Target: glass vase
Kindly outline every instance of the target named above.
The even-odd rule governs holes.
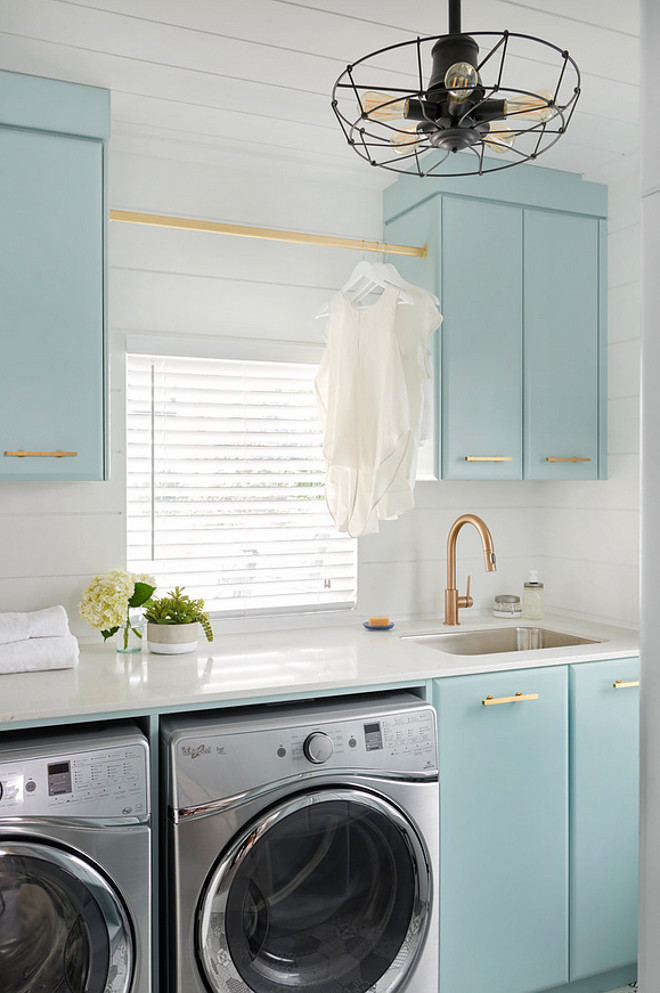
[[[141,652],[143,644],[143,638],[144,622],[141,616],[132,618],[128,614],[125,621],[115,634],[116,651],[123,654]]]

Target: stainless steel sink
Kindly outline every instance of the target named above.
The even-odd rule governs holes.
[[[449,654],[468,655],[482,655],[506,652],[539,650],[578,645],[601,643],[599,639],[587,638],[543,628],[520,626],[493,629],[403,636],[416,642]]]

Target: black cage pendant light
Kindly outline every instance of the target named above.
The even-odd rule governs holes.
[[[468,176],[502,170],[538,157],[558,141],[567,128],[580,93],[580,72],[570,53],[542,39],[507,31],[462,33],[460,0],[448,0],[448,34],[414,39],[372,52],[348,66],[333,85],[332,107],[350,146],[372,166],[420,176]]]

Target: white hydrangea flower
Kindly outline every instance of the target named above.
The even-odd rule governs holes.
[[[131,575],[135,583],[139,582],[151,586],[155,588],[157,585],[156,579],[152,575],[146,574],[135,574],[131,574]]]
[[[95,576],[84,592],[79,608],[81,617],[98,630],[105,630],[122,625],[126,620],[129,600],[134,590],[135,580],[132,574],[122,570],[113,570],[108,574]]]

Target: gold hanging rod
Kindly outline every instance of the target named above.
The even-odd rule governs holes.
[[[110,220],[136,224],[200,231],[292,243],[341,248],[366,252],[375,252],[424,258],[428,255],[426,245],[419,247],[356,239],[247,226],[154,214],[139,213],[119,210],[110,210],[109,215]]]

